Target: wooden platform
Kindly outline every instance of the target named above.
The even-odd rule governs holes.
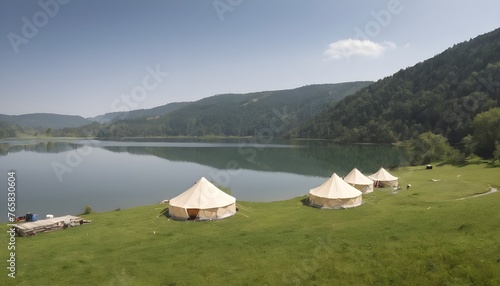
[[[62,229],[66,229],[68,227],[78,226],[84,223],[90,223],[91,221],[82,219],[84,218],[69,215],[58,217],[53,218],[40,220],[32,222],[27,222],[15,224],[8,224],[16,229],[16,235],[24,237],[25,236],[31,236],[44,232]]]

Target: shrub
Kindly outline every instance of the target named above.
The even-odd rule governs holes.
[[[84,215],[90,214],[94,212],[91,206],[86,205],[83,214]]]
[[[493,162],[498,161],[500,161],[500,145],[498,142],[496,145],[496,148],[493,154]]]
[[[450,146],[446,138],[439,134],[434,134],[431,132],[427,132],[418,136],[418,137],[407,142],[406,147],[410,157],[410,163],[413,165],[417,165],[428,164],[432,162],[445,162],[455,164],[460,164],[465,162],[465,156],[456,149]]]

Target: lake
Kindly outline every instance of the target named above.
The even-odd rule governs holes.
[[[309,140],[274,140],[265,144],[250,139],[189,140],[171,139],[125,142],[86,140],[0,140],[0,161],[2,200],[0,221],[7,222],[7,172],[13,169],[16,173],[16,215],[20,216],[30,212],[39,214],[39,218],[44,218],[46,214],[61,215],[82,213],[87,204],[97,211],[106,211],[156,203],[174,197],[187,189],[203,176],[220,186],[229,188],[229,192],[240,201],[268,201],[283,200],[307,194],[310,189],[319,185],[334,172],[341,176],[346,175],[354,166],[367,175],[376,171],[382,166],[393,167],[408,164],[401,148],[389,145],[357,145],[335,144],[329,141]]]

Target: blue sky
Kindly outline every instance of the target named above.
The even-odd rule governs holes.
[[[293,88],[309,84],[380,79],[433,56],[455,44],[500,27],[500,1],[360,0],[349,1],[303,0],[214,0],[130,1],[64,0],[14,1],[0,0],[0,114],[18,114],[42,112],[77,115],[88,117],[114,111],[149,108],[172,102],[192,101],[220,93],[236,93]]]

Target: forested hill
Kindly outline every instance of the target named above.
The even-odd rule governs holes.
[[[34,113],[32,114],[12,115],[8,115],[0,114],[0,121],[4,122],[5,125],[11,124],[12,125],[18,125],[22,127],[35,128],[42,129],[44,130],[48,128],[56,129],[60,128],[73,127],[79,127],[93,122],[80,116],[72,115],[65,115],[46,113]]]
[[[160,116],[174,111],[183,107],[191,103],[189,102],[173,102],[168,104],[148,109],[143,109],[128,111],[118,112],[114,112],[108,113],[91,118],[86,118],[92,121],[103,123],[113,122],[125,119],[135,119],[145,117],[145,118],[150,117]]]
[[[102,139],[127,137],[168,136],[255,136],[262,132],[272,132],[274,136],[281,136],[288,133],[290,129],[318,114],[346,96],[354,93],[367,86],[373,82],[351,82],[347,83],[310,85],[294,89],[259,92],[244,94],[224,94],[205,98],[187,105],[160,117],[121,120],[113,123],[100,130],[98,137]]]
[[[498,106],[500,101],[500,28],[492,32],[477,37],[469,41],[458,44],[436,56],[414,66],[398,72],[373,84],[351,96],[347,97],[331,108],[295,130],[299,137],[327,138],[345,142],[395,142],[409,139],[427,131],[444,134],[451,143],[456,143],[472,131],[472,120],[476,114]]]

